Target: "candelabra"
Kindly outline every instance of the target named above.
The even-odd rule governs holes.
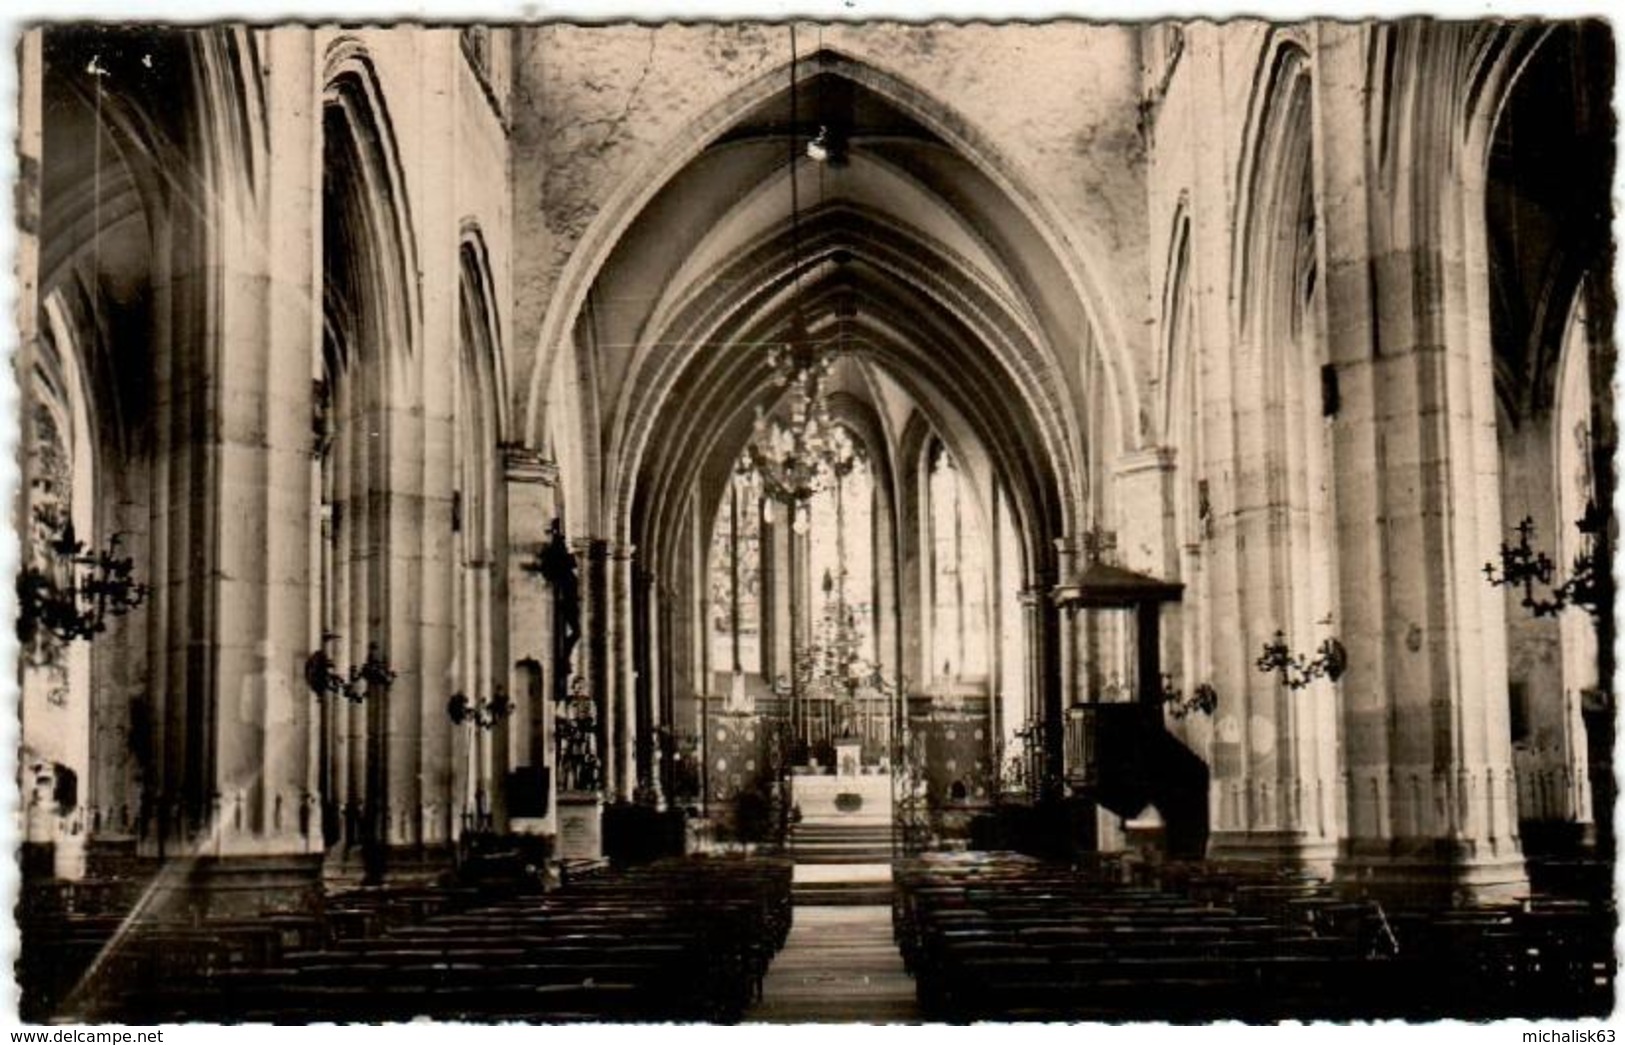
[[[140,607],[150,589],[135,580],[133,558],[118,555],[119,536],[111,536],[105,549],[91,549],[77,537],[71,519],[60,522],[41,516],[47,532],[54,532],[44,544],[51,557],[43,566],[29,564],[18,573],[17,588],[19,600],[19,641],[28,648],[47,635],[63,643],[81,639],[90,640],[106,631],[110,620]]]
[[[341,696],[353,703],[363,703],[371,692],[387,690],[398,675],[382,657],[376,643],[369,643],[366,660],[360,666],[352,666],[347,674],[340,671],[322,647],[307,657],[305,671],[307,685],[318,698],[328,695]]]
[[[1608,569],[1608,564],[1599,562],[1598,545],[1609,524],[1608,513],[1589,500],[1584,513],[1574,524],[1582,535],[1582,547],[1573,560],[1568,578],[1556,584],[1556,563],[1544,552],[1534,547],[1535,524],[1532,517],[1525,517],[1515,529],[1519,537],[1517,545],[1501,542],[1499,570],[1494,562],[1486,563],[1482,570],[1491,586],[1522,588],[1521,604],[1536,617],[1552,616],[1571,606],[1576,606],[1597,617],[1603,610],[1601,569]]]
[[[1335,683],[1347,672],[1347,651],[1335,637],[1323,641],[1313,659],[1293,652],[1287,645],[1284,631],[1277,630],[1272,641],[1264,645],[1262,653],[1255,663],[1258,670],[1264,673],[1279,672],[1284,683],[1292,690],[1305,688],[1318,678],[1324,677]]]
[[[1162,700],[1169,709],[1175,719],[1183,719],[1192,714],[1199,713],[1210,716],[1215,712],[1218,704],[1218,693],[1210,683],[1204,682],[1197,685],[1191,695],[1187,697],[1173,687],[1173,680],[1170,674],[1165,673],[1161,675],[1162,685]]]
[[[763,491],[776,500],[793,505],[805,502],[852,470],[856,457],[851,440],[834,420],[823,389],[835,361],[832,351],[808,344],[805,333],[796,332],[791,343],[769,354],[776,387],[788,390],[790,422],[786,427],[759,410],[747,451],[749,466],[761,479]]]
[[[489,700],[471,700],[463,692],[457,692],[449,698],[447,706],[448,715],[452,723],[459,726],[466,724],[485,730],[492,730],[497,723],[506,719],[513,713],[514,706],[500,686]]]
[[[1014,732],[1015,738],[1021,741],[1026,765],[1023,776],[1030,795],[1034,800],[1060,792],[1064,782],[1052,772],[1049,763],[1049,749],[1052,726],[1041,718],[1030,718]],[[1065,737],[1065,728],[1063,723],[1062,730],[1063,744]]]

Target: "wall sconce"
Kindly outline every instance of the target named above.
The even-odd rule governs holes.
[[[1197,685],[1190,696],[1186,697],[1173,687],[1172,675],[1165,673],[1161,675],[1162,683],[1162,699],[1175,719],[1183,719],[1194,713],[1200,713],[1211,717],[1215,711],[1219,701],[1217,691],[1210,683],[1204,682]]]
[[[347,675],[340,673],[324,649],[318,649],[307,658],[305,671],[307,685],[319,699],[325,695],[341,696],[353,703],[363,703],[371,691],[388,689],[398,675],[383,659],[376,643],[369,643],[367,659],[360,665],[351,667]],[[327,640],[337,636],[327,635]]]
[[[1609,521],[1607,512],[1599,508],[1594,501],[1588,501],[1583,516],[1574,524],[1584,538],[1582,549],[1576,554],[1568,579],[1555,585],[1556,562],[1532,545],[1535,529],[1533,518],[1526,516],[1514,530],[1520,537],[1516,546],[1501,542],[1499,571],[1495,563],[1486,563],[1482,570],[1492,587],[1522,587],[1521,604],[1537,618],[1554,615],[1573,604],[1596,616],[1601,612],[1601,584],[1598,568],[1597,540],[1606,530]],[[1550,590],[1548,595],[1536,595],[1536,584]]]
[[[478,728],[488,730],[493,729],[497,723],[511,716],[515,707],[502,688],[498,687],[490,700],[471,701],[463,692],[456,693],[448,700],[447,709],[449,718],[454,725],[470,724]]]
[[[1280,672],[1283,681],[1292,691],[1305,688],[1318,678],[1325,677],[1335,683],[1347,672],[1347,652],[1337,638],[1329,638],[1323,641],[1313,659],[1292,652],[1286,644],[1284,631],[1277,629],[1272,642],[1265,644],[1262,653],[1255,663],[1258,670],[1263,673]]]
[[[119,536],[111,536],[105,549],[91,550],[77,537],[71,519],[56,525],[42,513],[41,520],[55,534],[45,543],[52,560],[43,567],[28,564],[18,574],[19,621],[18,628],[20,643],[29,647],[45,634],[65,643],[80,639],[90,640],[106,631],[110,619],[139,608],[149,591],[148,585],[135,581],[132,558],[118,556]]]

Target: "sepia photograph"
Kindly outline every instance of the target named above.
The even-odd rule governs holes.
[[[1472,1021],[1587,1029],[1615,1015],[1616,41],[1602,17],[911,20],[847,19],[146,22],[46,17],[14,26],[10,391],[0,423],[11,443],[15,730],[14,1023],[39,1026],[491,1024],[1239,1024]]]

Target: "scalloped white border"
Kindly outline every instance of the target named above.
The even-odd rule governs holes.
[[[215,7],[196,0],[6,0],[0,15],[0,186],[0,206],[6,214],[0,232],[0,351],[7,365],[0,372],[0,515],[9,518],[17,490],[16,388],[9,365],[16,348],[14,195],[17,121],[16,47],[20,30],[31,20],[122,19],[189,21],[379,20],[388,21],[763,19],[850,20],[879,19],[1040,20],[1071,17],[1098,21],[1190,17],[1261,16],[1276,19],[1436,16],[1463,19],[1528,16],[1609,18],[1609,0],[1362,0],[1358,3],[1269,0],[1225,4],[1194,0],[1162,6],[1125,0],[1062,3],[1022,0],[709,0],[697,5],[596,0],[537,3],[458,3],[453,0],[345,0],[320,4],[282,0],[239,0]],[[1158,1025],[943,1028],[844,1026],[750,1027],[479,1027],[459,1031],[529,1045],[600,1045],[638,1039],[669,1045],[708,1042],[716,1034],[816,1045],[902,1036],[1008,1042],[1012,1033],[1067,1045],[1201,1039],[1235,1042],[1303,1035],[1386,1045],[1438,1045],[1471,1039],[1499,1045],[1520,1045],[1524,1031],[1614,1030],[1617,1045],[1625,1045],[1625,1019],[1618,1008],[1610,1021],[1328,1025],[1252,1028],[1231,1024],[1192,1028]],[[18,1023],[16,994],[10,973],[17,945],[13,911],[18,889],[16,756],[17,644],[13,627],[0,623],[0,787],[0,1027],[6,1045]],[[441,1025],[421,1023],[383,1027],[297,1028],[193,1026],[164,1029],[164,1045],[287,1044],[290,1036],[365,1038],[383,1045],[445,1045]],[[14,620],[18,543],[9,522],[0,529],[0,620]],[[1616,167],[1615,206],[1625,199],[1624,156]],[[1625,52],[1625,19],[1615,15],[1616,46]],[[1619,83],[1625,79],[1625,62],[1621,62],[1613,105],[1623,120]],[[1622,242],[1616,214],[1615,243]]]

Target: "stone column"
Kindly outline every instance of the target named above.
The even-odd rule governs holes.
[[[554,590],[534,569],[538,554],[549,538],[549,526],[556,513],[557,466],[537,449],[509,445],[503,449],[507,557],[506,584],[508,663],[505,668],[510,698],[516,703],[510,726],[512,759],[517,766],[554,766],[547,799],[547,816],[534,829],[542,833],[555,833],[557,780],[551,729],[553,676],[557,668],[553,663]],[[525,662],[533,662],[541,668],[540,684],[533,678]],[[584,639],[577,642],[576,657],[585,643]]]
[[[1323,132],[1329,345],[1342,396],[1333,435],[1342,611],[1351,670],[1343,682],[1349,827],[1336,872],[1349,887],[1478,898],[1519,893],[1528,889],[1517,836],[1507,717],[1506,621],[1503,597],[1478,571],[1501,537],[1483,228],[1482,166],[1461,155],[1455,92],[1467,87],[1440,79],[1439,69],[1455,68],[1457,39],[1441,26],[1382,27],[1321,23],[1316,104]],[[1372,32],[1388,34],[1402,56],[1386,83],[1366,82]],[[1366,129],[1397,140],[1375,156]],[[1381,126],[1372,125],[1373,106],[1394,106]]]
[[[1161,579],[1177,575],[1178,566],[1174,527],[1173,484],[1175,473],[1174,450],[1164,447],[1155,447],[1122,454],[1117,461],[1114,478],[1116,548],[1120,566]]]
[[[312,346],[320,343],[319,278],[313,244],[320,243],[320,106],[311,33],[297,28],[267,37],[250,97],[226,72],[231,31],[200,30],[193,54],[206,104],[196,112],[198,140],[215,155],[197,157],[203,184],[189,184],[200,210],[177,205],[155,229],[152,343],[155,385],[150,626],[151,689],[156,704],[154,758],[164,793],[158,797],[157,849],[165,856],[197,857],[190,878],[153,901],[229,913],[313,904],[321,834],[311,803],[310,733],[314,699],[303,682],[310,635]],[[239,111],[265,131],[265,148],[252,165],[236,148]]]
[[[597,707],[597,756],[600,760],[600,791],[606,789],[610,768],[608,741],[612,708],[608,700],[603,668],[604,628],[602,543],[586,538],[571,538],[568,544],[576,559],[580,589],[580,636],[572,655],[571,669],[575,677],[582,680]]]
[[[175,288],[178,306],[212,317],[203,333],[203,368],[218,427],[206,455],[212,463],[195,478],[213,481],[211,488],[193,487],[193,537],[214,547],[213,568],[192,578],[189,595],[216,607],[206,641],[215,715],[205,720],[214,754],[210,790],[218,802],[208,846],[217,855],[305,852],[319,847],[319,835],[303,829],[300,813],[307,800],[311,695],[301,681],[309,649],[311,464],[311,344],[318,343],[320,318],[309,305],[321,299],[311,244],[320,239],[319,114],[310,38],[298,30],[269,40],[266,63],[273,81],[264,98],[269,147],[255,192],[249,194],[235,156],[224,157],[207,237],[214,243],[208,267]]]
[[[1039,721],[1042,716],[1042,673],[1043,651],[1042,618],[1043,603],[1048,594],[1041,589],[1028,587],[1022,590],[1018,596],[1022,611],[1022,633],[1024,653],[1025,711],[1027,722]]]
[[[16,274],[17,288],[15,323],[19,338],[15,366],[22,397],[19,403],[19,422],[25,435],[32,427],[28,410],[41,303],[39,299],[39,224],[41,217],[43,128],[42,97],[44,72],[43,49],[43,29],[35,28],[21,33],[17,46],[18,93],[16,158],[18,167],[15,194]],[[30,510],[28,482],[24,481],[18,494],[16,531],[25,532]],[[20,460],[25,460],[30,440],[25,438],[20,445]]]
[[[1180,463],[1209,480],[1210,498],[1204,548],[1207,598],[1202,610],[1215,624],[1210,652],[1209,679],[1221,696],[1213,721],[1209,818],[1215,837],[1226,831],[1247,831],[1249,820],[1243,796],[1247,784],[1246,735],[1250,715],[1248,693],[1254,682],[1248,642],[1234,636],[1248,619],[1240,602],[1239,557],[1231,521],[1241,493],[1232,477],[1239,472],[1234,399],[1251,391],[1232,363],[1236,303],[1231,291],[1235,209],[1229,172],[1240,167],[1241,130],[1221,120],[1196,119],[1188,147],[1194,156],[1208,159],[1191,164],[1191,259],[1189,290],[1194,311],[1193,374],[1197,376],[1195,429],[1204,459]],[[1225,94],[1227,53],[1224,27],[1199,25],[1190,29],[1183,63],[1193,97],[1218,98]]]
[[[792,630],[794,578],[790,570],[792,532],[786,511],[780,506],[775,506],[773,521],[764,521],[759,543],[764,569],[764,578],[770,579],[771,585],[763,589],[771,595],[764,598],[763,615],[771,617],[771,648],[764,650],[764,677],[770,682],[781,675],[788,679],[792,670],[792,648],[796,645]]]
[[[455,251],[419,249],[423,341],[412,361],[418,413],[412,420],[420,441],[407,466],[416,478],[416,501],[400,505],[415,515],[413,550],[419,561],[412,581],[416,602],[402,629],[401,640],[415,650],[415,686],[408,681],[409,658],[391,650],[403,675],[389,694],[401,732],[392,738],[392,844],[417,849],[414,869],[419,875],[450,865],[451,826],[461,803],[453,791],[455,735],[469,730],[451,724],[446,703],[459,686],[453,675],[459,616],[453,597],[455,573],[467,569],[463,579],[476,590],[478,613],[490,613],[494,549],[483,549],[481,561],[460,564],[453,528],[457,446],[457,380],[451,377],[461,365],[462,335],[458,260]],[[461,55],[457,34],[449,29],[415,33],[422,84],[413,116],[422,143],[457,141],[455,96]],[[423,245],[456,242],[460,216],[450,203],[460,163],[455,149],[426,146],[409,160],[425,186],[413,208],[414,227]],[[476,458],[495,470],[495,446],[474,448]],[[490,655],[503,636],[488,627],[481,652]],[[480,681],[485,688],[502,679],[489,670]],[[494,503],[485,510],[500,520]]]
[[[639,693],[641,718],[647,737],[645,748],[647,764],[639,769],[659,804],[663,803],[663,745],[659,732],[664,722],[662,711],[664,670],[665,658],[661,647],[663,631],[661,624],[662,602],[659,588],[652,569],[638,572],[636,590],[642,617],[643,645],[645,655],[640,666]]]
[[[80,804],[92,814],[83,831],[96,830],[96,807],[110,806],[122,784],[117,747],[101,750],[102,730],[88,737],[78,723],[94,726],[103,709],[102,663],[92,663],[89,687],[76,686],[87,657],[83,642],[57,647],[38,670],[20,657],[18,684],[19,761],[25,753],[30,765],[19,765],[21,844],[55,845],[54,873],[60,877],[81,877],[82,866],[64,867],[71,832],[49,792],[36,789],[31,766],[35,760],[60,762],[81,775]],[[16,209],[15,213],[17,294],[16,318],[19,341],[13,366],[19,395],[15,411],[19,432],[16,462],[20,483],[13,509],[21,563],[28,563],[37,502],[33,496],[39,457],[36,453],[36,368],[40,360],[40,226],[43,205],[42,160],[45,143],[42,101],[45,71],[42,28],[25,31],[18,42],[18,113]],[[115,642],[123,622],[98,640],[101,647]],[[145,561],[140,548],[123,547],[139,565]],[[23,857],[24,874],[32,876],[34,860]],[[83,515],[84,505],[75,505],[75,515]],[[51,693],[60,685],[66,692]]]
[[[1062,677],[1054,670],[1062,632],[1052,624],[1058,615],[1050,604],[1052,591],[1044,587],[1030,587],[1023,590],[1020,597],[1023,608],[1024,641],[1027,658],[1027,708],[1029,722],[1043,724],[1042,751],[1028,750],[1028,765],[1040,773],[1042,779],[1031,782],[1037,786],[1045,775],[1058,776],[1062,769],[1063,739],[1061,732],[1064,713]]]
[[[1279,351],[1275,317],[1251,302],[1294,271],[1252,251],[1241,296],[1236,243],[1268,238],[1255,224],[1237,229],[1237,218],[1268,227],[1273,211],[1237,212],[1234,172],[1244,166],[1244,151],[1263,147],[1240,121],[1195,119],[1188,146],[1193,163],[1190,182],[1192,338],[1188,379],[1195,384],[1198,415],[1190,433],[1202,456],[1179,464],[1210,484],[1204,488],[1200,545],[1190,546],[1188,564],[1202,572],[1185,576],[1187,613],[1215,623],[1211,638],[1188,664],[1203,677],[1178,677],[1175,682],[1187,695],[1196,684],[1210,682],[1221,696],[1211,724],[1211,854],[1262,859],[1329,872],[1336,842],[1336,688],[1323,680],[1305,691],[1292,691],[1254,666],[1263,645],[1281,628],[1296,651],[1313,654],[1330,627],[1333,597],[1314,577],[1335,548],[1335,540],[1315,541],[1306,446],[1283,444],[1295,407],[1305,411],[1310,432],[1319,435],[1319,403],[1302,402],[1306,380],[1315,377],[1313,358]],[[1171,577],[1178,566],[1172,519],[1172,461],[1157,450],[1120,459],[1117,491],[1140,504],[1120,511],[1124,554],[1135,568]],[[1258,44],[1210,27],[1194,27],[1188,42],[1183,73],[1192,98],[1224,96],[1235,64],[1259,62]],[[1163,665],[1177,673],[1184,638],[1199,638],[1194,627],[1166,629]],[[1175,730],[1200,742],[1209,725],[1187,720]],[[1307,164],[1319,153],[1317,140],[1294,154]],[[1289,126],[1288,134],[1313,134],[1311,121]],[[1269,108],[1260,118],[1262,128],[1281,110]],[[1276,357],[1290,361],[1290,373],[1283,373]]]
[[[13,532],[19,536],[19,566],[28,563],[28,536],[36,508],[30,462],[35,443],[34,408],[34,375],[37,359],[41,302],[39,296],[39,237],[42,206],[43,101],[43,28],[23,31],[17,43],[18,127],[16,147],[17,181],[15,190],[16,282],[15,319],[18,341],[14,362],[14,377],[19,394],[15,410],[20,434],[15,461],[20,482],[14,507]],[[18,717],[19,761],[25,747],[34,747],[36,732],[50,733],[49,727],[38,719],[39,708],[28,686],[28,669],[19,670]],[[19,767],[22,791],[20,795],[23,836],[18,842],[41,841],[32,808],[33,798],[26,767]]]
[[[424,381],[424,524],[419,532],[423,566],[420,584],[422,602],[417,613],[417,642],[421,683],[417,688],[421,726],[417,746],[401,751],[402,773],[411,772],[409,804],[399,792],[396,796],[411,824],[406,835],[428,855],[443,854],[460,828],[461,796],[457,788],[460,738],[468,730],[453,726],[447,712],[447,700],[461,686],[454,669],[459,641],[455,578],[465,567],[458,559],[452,526],[455,441],[451,381]],[[409,693],[391,690],[391,700],[409,700]],[[452,366],[437,348],[438,367]],[[465,583],[472,583],[473,570],[465,572]]]
[[[379,616],[383,624],[378,648],[397,675],[383,695],[383,706],[370,721],[381,731],[374,741],[380,763],[373,772],[374,790],[367,798],[375,807],[376,840],[394,850],[416,845],[419,801],[419,758],[428,693],[442,688],[424,675],[421,609],[424,591],[424,529],[433,504],[438,503],[434,518],[449,518],[449,498],[427,496],[423,481],[425,421],[420,403],[431,377],[416,375],[406,389],[396,388],[384,413],[389,445],[387,474],[378,478],[388,489],[382,498],[386,601]],[[469,578],[478,599],[484,592],[476,571]],[[445,716],[443,695],[436,701],[435,714]],[[405,870],[407,861],[395,860]],[[369,695],[369,706],[378,698]]]
[[[1060,704],[1061,710],[1080,702],[1087,691],[1080,676],[1087,667],[1079,660],[1078,635],[1079,622],[1076,608],[1070,606],[1061,611],[1057,641],[1061,676]],[[1077,571],[1075,548],[1071,538],[1057,538],[1055,542],[1059,566],[1060,587],[1064,589],[1072,583]],[[1059,719],[1049,724],[1058,728]]]
[[[613,795],[616,800],[630,799],[638,782],[636,750],[638,722],[636,703],[637,671],[634,661],[633,626],[635,587],[633,579],[635,548],[631,545],[615,545],[611,547],[610,599],[611,617],[609,624],[611,695],[616,707],[611,743],[613,747]]]
[[[1592,822],[1584,728],[1580,717],[1579,690],[1596,682],[1596,652],[1593,623],[1583,612],[1571,611],[1548,617],[1536,617],[1521,606],[1521,588],[1503,588],[1509,629],[1509,687],[1523,704],[1523,735],[1514,737],[1519,817],[1527,848],[1572,844],[1592,831]],[[1554,462],[1561,458],[1554,443],[1555,418],[1548,414],[1527,418],[1501,438],[1504,479],[1501,493],[1503,517],[1510,525],[1527,517],[1535,519],[1535,545],[1548,548],[1565,575],[1574,556],[1559,540],[1581,511],[1564,511],[1563,487],[1573,485],[1573,477],[1554,472]],[[1570,433],[1556,432],[1556,439],[1572,438]],[[1516,543],[1516,535],[1510,531],[1505,540]]]

